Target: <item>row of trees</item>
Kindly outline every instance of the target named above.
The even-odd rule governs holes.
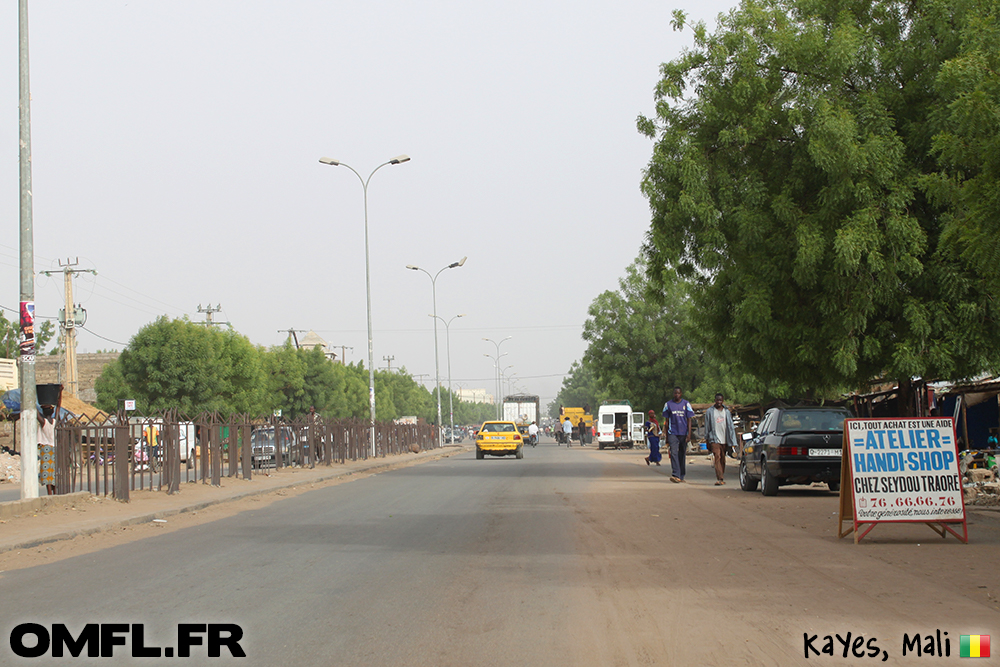
[[[734,395],[818,397],[864,387],[875,378],[897,379],[904,394],[913,377],[959,379],[1000,368],[1000,97],[1000,8],[994,0],[745,0],[720,19],[715,33],[675,12],[674,29],[691,29],[694,46],[661,68],[654,117],[638,117],[638,129],[656,143],[641,186],[653,212],[642,263],[631,268],[619,291],[595,299],[584,338],[591,344],[575,375],[594,378],[601,391],[641,397],[648,386],[662,393],[673,383],[688,387],[730,386]]]
[[[694,402],[711,402],[716,392],[722,392],[728,401],[742,403],[758,401],[766,396],[787,395],[785,386],[773,385],[768,392],[752,376],[741,374],[707,351],[707,341],[699,323],[691,296],[692,284],[674,273],[662,289],[657,289],[647,276],[646,259],[641,257],[628,267],[616,290],[602,293],[590,305],[582,337],[589,344],[582,359],[572,365],[556,401],[548,407],[552,417],[557,414],[559,405],[571,406],[596,405],[608,398],[628,398],[637,410],[660,409],[676,385],[682,387],[687,398]]]
[[[331,362],[318,347],[310,350],[296,349],[290,344],[270,349],[255,346],[245,337],[233,331],[216,329],[188,321],[163,317],[139,330],[114,364],[107,365],[95,383],[98,408],[115,412],[121,399],[136,399],[139,412],[148,413],[175,408],[188,415],[211,410],[226,415],[234,413],[271,414],[275,409],[292,418],[308,413],[311,408],[326,418],[368,417],[368,374],[362,363],[346,365]],[[403,371],[375,371],[376,415],[381,421],[416,415],[430,423],[436,423],[436,401],[434,395]],[[478,423],[494,415],[494,407],[463,402],[454,397],[456,424]],[[447,416],[448,392],[442,390],[442,402]]]

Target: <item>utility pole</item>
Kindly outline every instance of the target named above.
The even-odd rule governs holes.
[[[383,356],[383,360],[387,362],[387,371],[391,372],[391,363],[394,359],[394,356]]]
[[[210,327],[214,326],[216,324],[224,324],[221,322],[217,322],[213,321],[213,314],[221,311],[221,303],[214,308],[210,305],[203,309],[200,303],[198,306],[198,312],[206,314],[206,320],[203,324]]]
[[[328,345],[332,348],[340,347],[342,350],[342,354],[340,358],[342,365],[346,365],[346,354],[345,350],[350,349],[353,351],[354,348],[350,346],[338,345]]]
[[[19,319],[20,331],[20,365],[21,415],[26,417],[19,420],[21,437],[21,499],[33,499],[39,496],[38,469],[38,458],[35,454],[38,441],[37,401],[35,361],[34,318],[35,307],[34,300],[33,235],[30,132],[30,102],[27,0],[18,0],[19,64],[19,275],[20,297]]]
[[[83,326],[86,322],[86,311],[81,307],[74,306],[73,299],[73,287],[72,280],[75,273],[90,273],[97,275],[97,271],[90,269],[74,269],[78,264],[78,257],[71,261],[68,257],[65,264],[59,259],[59,263],[64,277],[64,287],[65,307],[60,314],[60,324],[63,345],[65,374],[68,393],[74,397],[79,397],[79,382],[76,355],[76,326]],[[51,277],[54,272],[43,270],[42,274]]]
[[[306,330],[298,330],[291,328],[285,330],[278,330],[279,333],[288,332],[289,336],[293,341],[296,349],[300,349],[299,343],[297,339],[297,333],[306,333]],[[199,310],[201,308],[199,304]]]

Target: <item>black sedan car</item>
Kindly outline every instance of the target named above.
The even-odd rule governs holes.
[[[840,484],[844,420],[853,416],[847,409],[835,407],[783,407],[770,409],[753,433],[744,435],[745,440],[741,452],[739,474],[742,491],[755,491],[759,484],[764,496],[775,496],[781,485],[825,482],[831,491],[839,491]]]

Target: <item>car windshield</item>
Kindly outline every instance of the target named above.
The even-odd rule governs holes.
[[[849,415],[841,411],[834,410],[826,411],[811,411],[787,411],[782,414],[778,428],[778,432],[799,431],[842,431],[845,418]]]
[[[512,432],[516,430],[514,424],[508,423],[487,423],[483,425],[482,432]]]

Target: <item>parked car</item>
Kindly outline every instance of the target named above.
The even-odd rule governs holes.
[[[498,456],[513,455],[518,459],[523,459],[523,437],[514,422],[506,421],[485,421],[479,431],[476,441],[476,459],[484,459],[485,455]]]
[[[746,434],[740,458],[739,474],[742,491],[755,491],[759,485],[764,496],[775,496],[781,485],[825,482],[831,491],[839,491],[840,485],[844,420],[853,416],[847,409],[836,407],[783,407],[769,410],[754,432]]]
[[[251,452],[254,467],[269,467],[275,465],[275,429],[271,426],[254,428],[251,437]],[[290,463],[289,457],[291,450],[297,439],[292,428],[285,426],[280,427],[283,463]]]

